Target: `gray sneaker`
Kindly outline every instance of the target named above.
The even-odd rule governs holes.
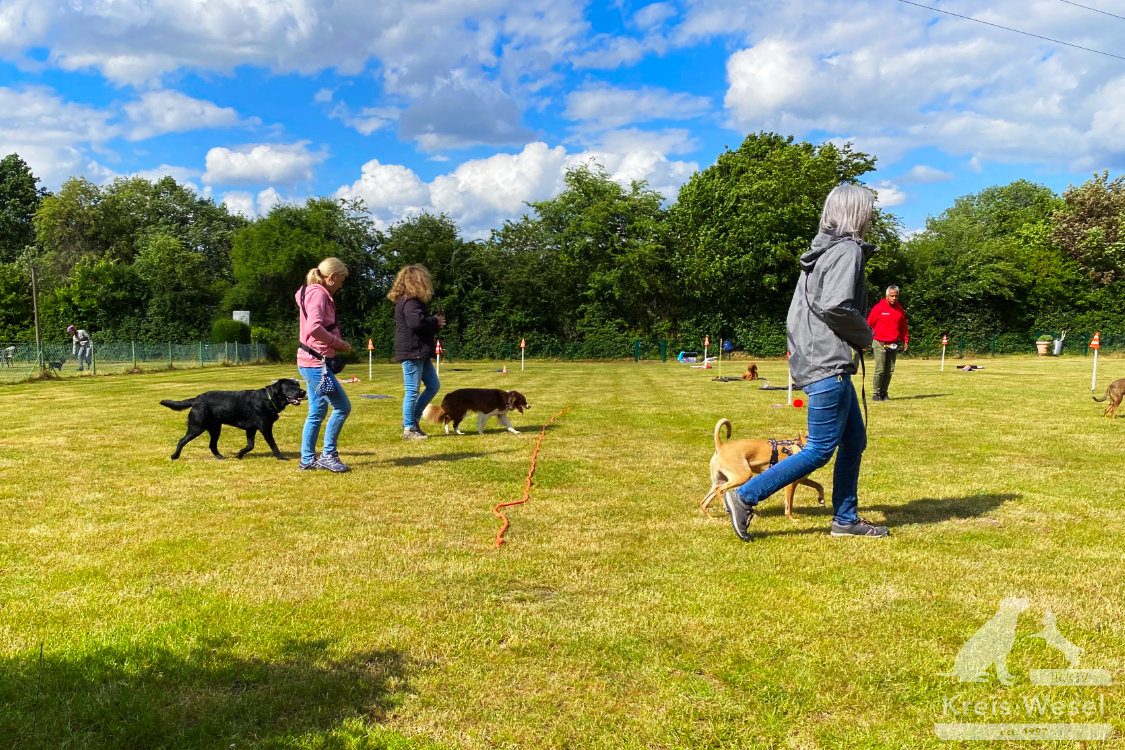
[[[421,440],[428,439],[428,436],[419,429],[415,428],[411,428],[407,429],[404,429],[403,435],[403,439],[416,440]]]
[[[885,537],[889,535],[889,531],[887,527],[883,526],[876,526],[864,519],[860,518],[857,522],[850,524],[840,524],[833,520],[830,527],[830,534],[835,537],[854,536]]]
[[[729,490],[723,494],[724,504],[729,515],[734,532],[742,542],[749,542],[753,539],[748,532],[748,527],[755,515],[752,509],[738,497],[737,490]]]
[[[340,473],[349,471],[350,467],[343,463],[339,458],[338,452],[335,451],[329,454],[323,454],[317,461],[319,468],[328,470],[336,473]]]
[[[300,461],[297,467],[297,471],[308,471],[321,469],[322,467],[317,459],[313,459],[312,461],[307,462],[303,460]]]

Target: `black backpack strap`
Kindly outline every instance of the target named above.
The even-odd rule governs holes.
[[[304,351],[308,353],[316,359],[322,361],[324,360],[324,356],[310,347],[303,343],[299,343],[299,348]]]
[[[304,303],[307,284],[303,284],[301,287],[300,303],[299,304],[303,317],[307,318],[307,311]],[[338,329],[338,324],[334,321],[331,325],[325,326],[325,330],[331,331]]]

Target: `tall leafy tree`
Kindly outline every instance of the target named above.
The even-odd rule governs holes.
[[[679,285],[687,300],[682,314],[709,332],[737,329],[747,320],[783,320],[798,272],[797,261],[815,235],[824,201],[834,185],[857,182],[859,177],[875,168],[875,157],[830,143],[817,145],[772,133],[750,134],[736,150],[721,153],[715,164],[696,174],[681,188],[676,204],[671,208],[670,223]]]
[[[1039,312],[1028,300],[1042,301],[1053,297],[1069,271],[1064,259],[1050,243],[1043,229],[1060,203],[1049,188],[1022,180],[958,198],[952,207],[927,222],[926,230],[910,240],[905,251],[914,276],[908,298],[912,303],[911,317],[921,325],[939,329],[979,333],[1028,330]]]
[[[1063,195],[1063,204],[1054,216],[1052,237],[1060,246],[1096,284],[1105,285],[1125,278],[1125,174],[1110,180],[1106,170],[1079,186],[1068,189]]]
[[[47,191],[38,186],[39,179],[33,175],[29,167],[17,154],[13,153],[0,160],[0,263],[13,262],[21,256],[26,247],[35,244],[34,215]]]
[[[564,190],[554,198],[531,204],[542,250],[552,257],[550,282],[565,335],[605,335],[607,327],[632,335],[651,328],[661,312],[669,309],[672,296],[666,282],[670,266],[665,235],[665,211],[662,197],[638,180],[626,188],[613,180],[600,164],[586,164],[567,171]]]
[[[232,269],[235,281],[223,300],[224,309],[248,309],[254,323],[295,329],[298,320],[293,295],[304,282],[308,270],[327,257],[339,257],[349,268],[348,280],[336,299],[338,318],[354,327],[366,319],[371,308],[377,304],[377,282],[382,278],[376,257],[377,237],[369,215],[359,203],[310,197],[304,205],[278,204],[268,214],[242,229],[235,235],[231,252]]]

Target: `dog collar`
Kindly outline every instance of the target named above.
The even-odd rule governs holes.
[[[267,399],[271,406],[279,414],[281,410],[274,402],[273,397],[271,393],[268,388],[264,389],[267,396]]]

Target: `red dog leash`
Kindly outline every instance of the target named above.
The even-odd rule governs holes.
[[[498,509],[502,508],[522,504],[527,502],[530,498],[530,489],[532,485],[532,479],[536,466],[536,459],[547,428],[557,418],[567,411],[572,407],[566,407],[554,415],[542,428],[531,457],[530,467],[527,477],[522,499],[510,502],[498,504],[492,509],[492,513],[503,521],[502,526],[496,536],[495,545],[498,550],[504,542],[504,535],[510,524],[506,515]]]

